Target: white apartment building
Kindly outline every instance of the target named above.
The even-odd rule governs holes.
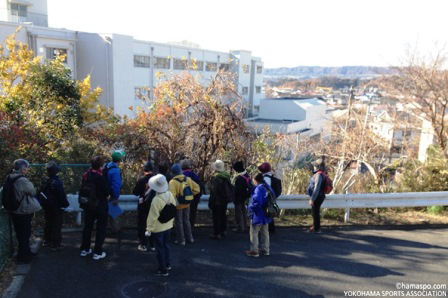
[[[100,86],[103,90],[99,100],[103,104],[108,107],[113,108],[115,113],[121,115],[134,116],[135,107],[144,105],[136,95],[145,87],[153,88],[157,83],[156,72],[163,72],[168,76],[185,70],[185,66],[195,61],[197,69],[192,72],[201,76],[204,86],[221,68],[236,73],[235,85],[243,98],[249,115],[253,115],[258,109],[260,101],[264,96],[263,87],[263,71],[264,66],[261,58],[252,56],[250,51],[238,51],[220,52],[185,46],[137,40],[128,35],[91,33],[52,28],[48,28],[47,0],[0,0],[0,39],[3,41],[21,25],[22,29],[18,34],[17,39],[27,44],[36,54],[48,59],[54,59],[58,53],[66,55],[66,66],[72,70],[73,77],[79,79],[91,75],[92,87]],[[133,107],[134,111],[128,108]]]

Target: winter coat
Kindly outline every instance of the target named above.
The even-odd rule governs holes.
[[[174,218],[166,223],[162,223],[158,220],[161,211],[165,206],[168,202],[172,204],[176,205],[176,201],[173,195],[170,191],[163,193],[157,193],[152,202],[147,220],[147,226],[146,230],[152,233],[158,233],[163,232],[172,228],[173,226]]]
[[[190,178],[185,176],[186,175],[181,174],[176,176],[175,176],[170,180],[169,185],[169,189],[176,199],[177,205],[177,209],[184,209],[189,207],[191,205],[187,204],[180,204],[177,200],[178,197],[183,195],[182,183],[177,180],[181,181],[186,177],[186,182],[190,187],[193,194],[193,196],[198,194],[200,193],[200,189],[199,185]]]
[[[119,168],[115,163],[111,162],[107,164],[106,163],[105,168],[107,167],[109,169],[107,173],[107,180],[110,192],[111,198],[111,200],[115,200],[119,198],[121,190],[122,185],[122,181],[121,172]]]
[[[246,202],[251,196],[252,189],[249,190],[249,195],[248,192],[248,187],[250,188],[253,186],[250,182],[250,177],[248,173],[244,172],[239,174],[238,175],[235,179],[235,194],[234,203],[237,204],[242,204]],[[248,186],[248,181],[249,181],[249,185]]]
[[[63,183],[57,175],[51,175],[43,182],[42,187],[46,188],[41,190],[41,191],[45,190],[45,193],[49,195],[48,200],[45,204],[45,209],[56,208],[58,209],[63,208],[68,208],[69,204],[64,188]]]
[[[318,172],[315,172],[311,178],[307,189],[308,195],[310,196],[312,201],[314,202],[319,199],[322,203],[325,198],[325,194],[324,190],[325,186],[325,178],[323,174]]]
[[[22,201],[20,207],[16,210],[11,213],[24,215],[25,214],[30,214],[40,210],[37,206],[38,204],[40,208],[40,206],[36,198],[35,200],[36,191],[33,184],[29,179],[25,177],[21,177],[16,180],[14,184],[14,189],[15,197],[18,201]],[[13,179],[22,174],[19,172],[14,170],[12,174],[10,174],[10,178]]]
[[[264,184],[260,184],[255,188],[248,207],[248,214],[251,219],[253,225],[263,225],[268,224],[272,222],[272,218],[268,218],[265,213],[264,209],[267,204],[267,197],[268,193],[266,187],[273,191],[268,184],[262,183]]]
[[[213,208],[216,206],[226,206],[230,200],[225,196],[224,183],[229,182],[227,183],[231,183],[230,180],[230,174],[226,172],[219,172],[213,176],[210,181],[209,185],[210,191],[209,204],[209,208]]]

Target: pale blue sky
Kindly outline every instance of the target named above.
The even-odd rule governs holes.
[[[48,0],[49,26],[91,32],[128,34],[140,39],[162,42],[187,40],[199,44],[202,48],[223,51],[242,49],[251,50],[254,54],[262,57],[266,67],[292,67],[302,65],[336,66],[351,65],[363,65],[386,66],[398,64],[409,45],[413,46],[418,45],[420,51],[425,53],[436,48],[435,43],[441,48],[448,43],[448,0],[442,0],[355,0],[222,0],[129,0],[125,1],[105,0]]]

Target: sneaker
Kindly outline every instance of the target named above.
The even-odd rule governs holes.
[[[307,230],[305,231],[308,233],[314,233],[315,231],[315,230],[314,226],[312,226]]]
[[[268,256],[271,254],[269,252],[262,250],[260,250],[259,254],[264,256]]]
[[[106,257],[106,253],[105,252],[101,252],[103,253],[99,255],[97,254],[93,254],[93,260],[99,260]]]
[[[165,277],[169,276],[169,272],[168,271],[164,272],[164,271],[159,270],[153,273],[155,274],[153,275],[157,276],[161,276]]]
[[[252,257],[259,257],[259,253],[255,251],[249,250],[248,250],[244,252],[247,256]]]
[[[138,245],[138,250],[143,252],[147,252],[148,250],[146,246],[144,245]]]
[[[90,248],[87,252],[87,250],[81,250],[80,255],[82,257],[84,257],[92,253],[92,251]]]
[[[315,233],[320,234],[322,233],[321,230],[316,230]]]
[[[194,239],[192,239],[186,242],[189,244],[194,244],[195,243]]]
[[[185,246],[186,245],[185,241],[181,241],[175,240],[174,243],[178,245]]]
[[[208,236],[212,239],[218,240],[221,239],[221,236],[219,235],[210,234],[212,235]]]
[[[151,252],[155,252],[156,250],[156,248],[154,247],[149,247],[149,249]]]
[[[42,243],[42,247],[46,247],[50,246],[49,243],[50,242],[45,241]]]
[[[51,249],[49,250],[55,251],[59,251],[63,249],[63,246],[61,245],[57,246],[52,246],[48,247]]]
[[[166,268],[168,271],[172,270],[172,268],[169,264]]]

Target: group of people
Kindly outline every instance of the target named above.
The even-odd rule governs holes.
[[[137,218],[139,251],[156,251],[159,266],[155,274],[159,276],[168,276],[171,268],[170,245],[171,230],[174,225],[176,238],[174,243],[183,246],[194,243],[193,230],[195,225],[198,205],[206,187],[200,180],[198,174],[193,171],[191,161],[183,160],[170,166],[160,164],[156,173],[152,161],[143,163],[143,174],[136,183],[132,193],[138,197]],[[231,165],[236,174],[232,178],[222,160],[216,160],[211,166],[213,173],[208,185],[209,195],[208,205],[212,212],[213,224],[213,231],[209,238],[218,240],[227,236],[227,205],[233,201],[235,208],[235,233],[250,233],[250,249],[243,252],[250,257],[268,256],[270,252],[269,233],[275,232],[274,220],[266,210],[269,198],[278,198],[282,192],[281,180],[275,176],[269,163],[262,163],[258,168],[259,172],[252,178],[241,160]],[[34,257],[29,245],[32,214],[43,207],[45,214],[44,245],[53,250],[59,250],[63,247],[61,233],[63,213],[69,206],[62,182],[57,175],[61,169],[59,165],[52,161],[46,164],[47,175],[38,191],[26,177],[30,165],[25,159],[15,160],[13,172],[6,179],[3,189],[9,189],[20,206],[15,210],[8,210],[11,214],[19,245],[17,261],[28,261]],[[103,247],[109,220],[113,233],[119,232],[118,220],[109,214],[109,208],[119,203],[122,184],[121,172],[119,166],[124,156],[124,152],[116,151],[112,155],[112,161],[105,164],[101,156],[94,157],[91,161],[91,167],[83,174],[79,197],[80,207],[84,209],[84,225],[80,250],[80,257],[91,255],[95,261],[107,257]],[[308,193],[313,211],[314,223],[309,232],[320,233],[320,207],[324,200],[327,181],[324,162],[319,158],[313,165],[315,169],[308,188]],[[91,236],[96,221],[95,246],[91,249]],[[4,190],[3,201],[7,198]]]

